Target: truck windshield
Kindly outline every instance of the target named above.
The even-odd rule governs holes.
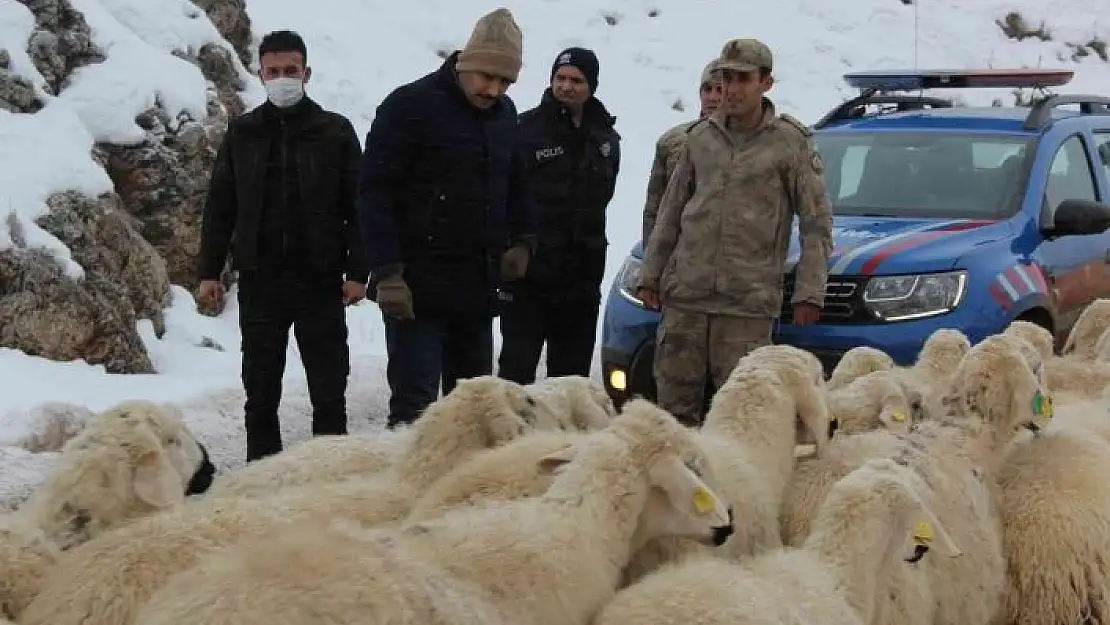
[[[926,218],[1002,218],[1015,214],[1022,195],[1026,157],[1034,142],[1033,137],[993,134],[927,132],[917,133],[898,130],[866,133],[833,132],[819,133],[814,136],[815,145],[825,162],[825,179],[834,214]]]

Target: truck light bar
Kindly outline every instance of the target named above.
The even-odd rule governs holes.
[[[914,91],[941,88],[1040,88],[1065,85],[1071,81],[1074,75],[1073,70],[1036,69],[1027,69],[935,70],[880,70],[857,72],[844,75],[844,79],[851,87],[879,92],[894,91]]]

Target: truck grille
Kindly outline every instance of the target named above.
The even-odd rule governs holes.
[[[821,312],[820,323],[831,324],[873,323],[875,319],[868,312],[862,301],[863,284],[867,277],[849,276],[830,276],[826,284],[825,303]],[[795,279],[793,274],[786,274],[784,278],[784,294],[780,318],[784,322],[792,322],[793,310],[790,300],[794,293]]]

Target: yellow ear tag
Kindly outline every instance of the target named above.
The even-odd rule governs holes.
[[[900,411],[896,411],[891,414],[891,420],[897,423],[900,423],[904,422],[906,418],[904,413]]]
[[[1035,415],[1050,418],[1054,415],[1053,399],[1049,395],[1038,392],[1034,397],[1034,402],[1033,411]]]
[[[696,512],[700,515],[706,515],[714,510],[716,503],[714,497],[705,489],[699,486],[695,488],[692,501]]]
[[[915,543],[924,545],[932,542],[934,536],[933,529],[929,523],[925,521],[920,521],[915,527],[913,539]]]

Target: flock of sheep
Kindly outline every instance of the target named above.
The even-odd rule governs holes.
[[[958,330],[940,329],[926,342],[915,365],[902,368],[877,349],[850,350],[827,381],[815,356],[790,346],[763,346],[743,358],[716,394],[703,426],[691,430],[646,400],[635,399],[617,412],[599,385],[583,377],[554,378],[525,387],[489,376],[465,380],[406,430],[316,438],[233,472],[216,475],[203,447],[173,407],[140,401],[123,402],[56,440],[59,460],[46,481],[16,510],[0,518],[0,605],[6,618],[21,625],[307,625],[729,624],[1042,625],[1105,623],[1110,617],[1110,396],[1110,300],[1098,300],[1085,309],[1059,356],[1046,329],[1021,321],[973,346]]]

